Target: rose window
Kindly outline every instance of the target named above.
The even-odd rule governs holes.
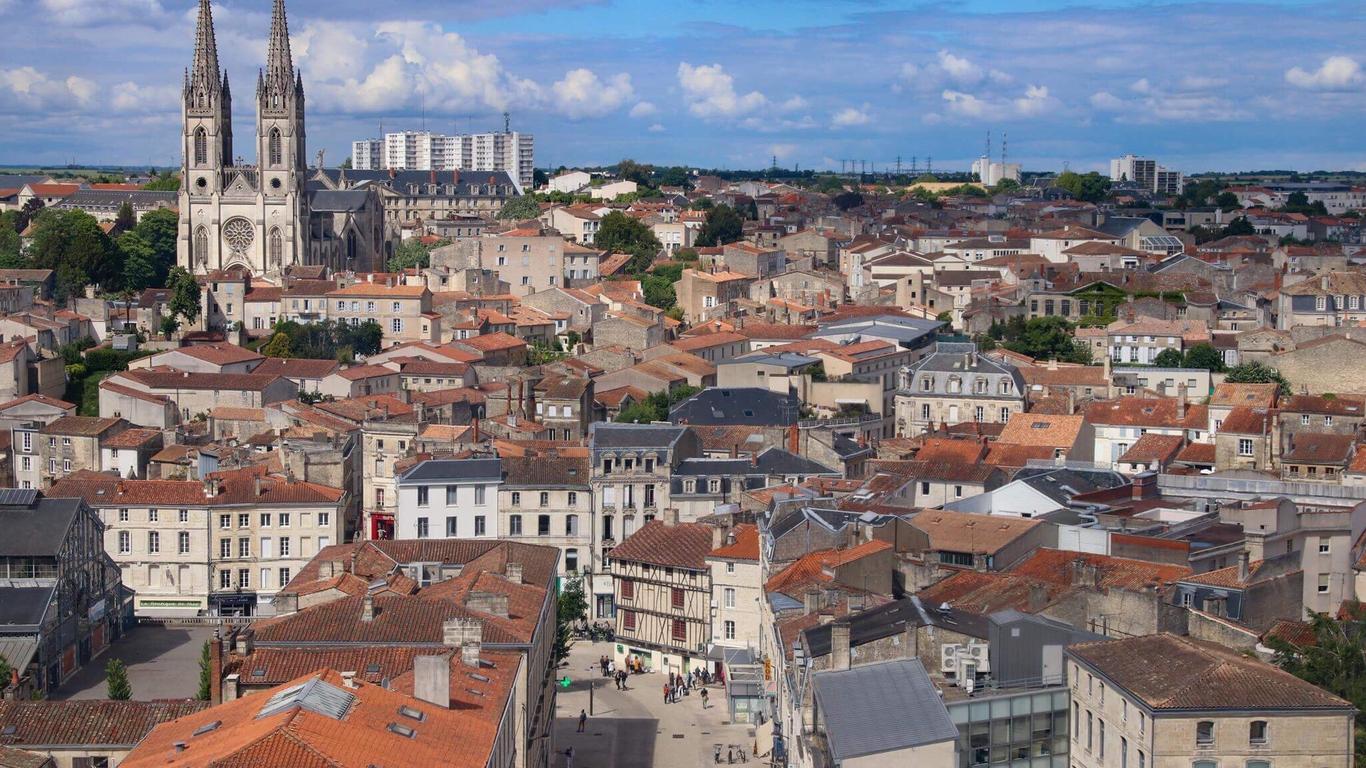
[[[254,228],[250,222],[240,217],[226,222],[223,228],[223,237],[232,252],[237,255],[243,254],[251,245],[254,239]]]

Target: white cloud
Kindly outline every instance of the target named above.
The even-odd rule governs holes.
[[[1296,66],[1286,71],[1284,77],[1287,82],[1297,87],[1310,90],[1345,90],[1352,89],[1362,84],[1366,79],[1358,62],[1348,56],[1333,56],[1324,60],[1319,68],[1311,72]]]
[[[1032,116],[1044,113],[1051,105],[1048,87],[1029,85],[1026,89],[1025,95],[1014,100],[1015,111],[1022,116]]]
[[[640,101],[632,107],[628,115],[633,118],[643,118],[653,116],[658,114],[659,110],[652,102],[646,101]]]
[[[1094,92],[1089,98],[1090,106],[1099,111],[1109,113],[1119,122],[1139,124],[1166,122],[1221,122],[1245,119],[1249,114],[1245,108],[1221,96],[1204,93],[1199,90],[1188,90],[1178,89],[1174,91],[1149,83],[1143,93],[1133,99],[1125,99],[1106,91]]]
[[[158,0],[41,0],[40,4],[44,22],[51,22],[66,26],[89,26],[114,22],[147,23],[151,18],[163,15],[164,10]]]
[[[871,117],[867,111],[867,105],[865,104],[862,109],[851,107],[847,107],[838,111],[832,116],[831,123],[832,127],[837,128],[860,126],[865,125],[871,122]]]
[[[73,75],[58,80],[30,66],[15,69],[0,69],[0,104],[11,101],[19,106],[33,109],[56,110],[87,107],[92,104],[99,88],[93,81]]]
[[[650,125],[646,130],[653,133],[658,133],[666,131],[665,126],[659,123],[655,123]]]
[[[800,110],[809,106],[809,101],[798,95],[791,97],[783,102],[779,107],[780,110],[787,112]]]
[[[110,92],[110,105],[115,111],[128,113],[171,112],[178,107],[180,100],[180,89],[173,86],[144,86],[130,81],[126,81],[113,86]]]
[[[1152,86],[1150,82],[1147,78],[1140,78],[1129,86],[1130,90],[1136,93],[1145,94],[1152,92]]]
[[[563,78],[550,87],[551,100],[557,111],[572,119],[601,116],[616,111],[635,95],[628,75],[623,73],[612,76],[604,82],[593,72],[584,67],[568,71]]]
[[[1182,78],[1179,84],[1182,90],[1205,90],[1223,87],[1229,82],[1223,78],[1204,76],[1199,76],[1189,75]]]
[[[952,90],[944,90],[941,95],[942,99],[946,102],[946,108],[951,113],[966,117],[977,118],[986,115],[990,109],[986,102],[971,94]]]
[[[981,81],[984,76],[983,69],[966,58],[957,56],[945,50],[940,50],[937,55],[938,67],[953,81],[965,84],[973,84]]]
[[[295,60],[310,73],[325,73],[329,79],[336,78],[345,79],[357,77],[362,73],[367,58],[368,42],[353,26],[325,21],[309,21],[301,30],[291,35],[291,47]]]
[[[1117,111],[1122,110],[1127,103],[1107,91],[1101,91],[1093,94],[1089,100],[1092,106],[1103,111]]]
[[[678,81],[683,91],[691,113],[702,118],[731,118],[743,116],[758,109],[768,103],[767,97],[755,90],[743,95],[736,92],[733,79],[720,64],[693,66],[686,62],[680,62],[677,72]]]
[[[798,145],[790,143],[777,143],[769,146],[768,150],[769,156],[775,156],[781,160],[787,159],[793,156],[798,150]]]

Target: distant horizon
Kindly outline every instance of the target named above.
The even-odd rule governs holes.
[[[302,73],[307,100],[308,156],[321,149],[338,166],[354,140],[378,136],[380,128],[458,132],[500,130],[507,110],[514,129],[535,135],[537,167],[605,166],[626,158],[663,165],[744,169],[778,166],[837,170],[850,159],[889,169],[898,161],[964,171],[987,149],[1027,168],[1105,172],[1110,158],[1133,152],[1190,175],[1272,167],[1303,173],[1333,168],[1366,172],[1360,126],[1366,115],[1366,17],[1355,4],[1288,0],[1248,3],[1229,0],[965,0],[947,6],[895,0],[876,3],[757,0],[740,5],[709,0],[667,6],[645,0],[463,0],[457,5],[394,0],[380,6],[355,0],[287,0],[294,60]],[[0,0],[0,42],[8,54],[0,69],[0,156],[25,163],[176,167],[181,152],[180,83],[192,56],[197,0]],[[236,89],[234,132],[243,155],[251,153],[256,109],[250,81],[264,62],[270,0],[221,0],[213,5],[220,60]]]

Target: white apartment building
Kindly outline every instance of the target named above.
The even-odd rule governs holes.
[[[506,171],[518,185],[520,191],[532,187],[534,172],[534,141],[532,135],[518,132],[500,132],[449,135],[423,131],[387,132],[382,139],[364,139],[353,142],[353,165],[356,169],[495,171]]]
[[[1112,181],[1130,181],[1156,193],[1165,194],[1180,194],[1185,183],[1181,172],[1168,170],[1153,160],[1136,156],[1132,154],[1127,154],[1119,158],[1112,159],[1110,163],[1110,177]]]
[[[394,533],[396,539],[455,538],[496,538],[500,536],[498,521],[498,500],[502,477],[501,459],[439,459],[420,462],[400,476],[397,482],[398,504]]]
[[[1007,163],[999,161],[993,161],[984,155],[973,162],[971,170],[973,174],[977,175],[982,184],[989,187],[995,186],[1005,179],[1009,179],[1018,182],[1021,174],[1021,163]]]
[[[384,154],[384,142],[380,139],[364,139],[352,142],[352,168],[358,170],[380,170],[384,168],[383,160]]]

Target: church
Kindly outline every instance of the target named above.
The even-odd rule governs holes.
[[[305,99],[302,76],[293,65],[284,0],[274,0],[265,68],[258,73],[254,166],[234,154],[229,76],[219,66],[210,0],[200,0],[192,66],[186,73],[183,92],[183,163],[179,199],[178,264],[196,275],[243,271],[267,282],[280,283],[286,271],[298,266],[322,266],[331,271],[369,271],[380,265],[387,247],[382,203],[374,189],[326,189],[310,180],[306,154]]]

